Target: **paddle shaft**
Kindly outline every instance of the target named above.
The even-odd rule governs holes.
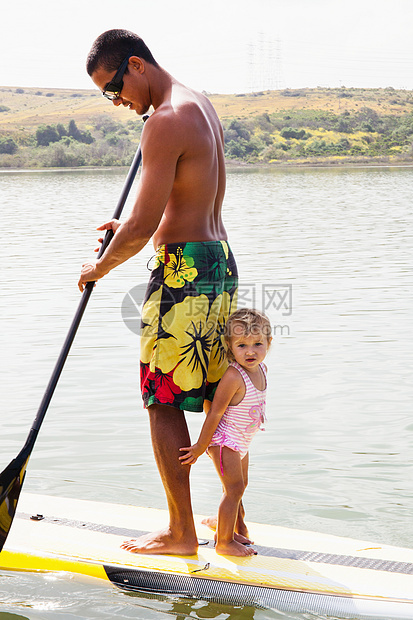
[[[78,307],[47,387],[30,431],[22,450],[0,474],[0,552],[2,551],[13,521],[25,476],[27,464],[38,434],[62,371],[81,320],[96,282],[88,282],[85,287]],[[119,219],[138,169],[142,158],[140,146],[138,147],[130,168],[119,200],[112,219]],[[112,230],[108,230],[105,236],[98,254],[98,258],[103,254],[114,234]],[[149,117],[145,116],[144,121]]]
[[[31,429],[22,451],[30,454],[32,448],[36,440],[40,428],[46,413],[59,379],[85,310],[96,282],[88,282],[85,287],[78,307],[59,356],[35,418]],[[134,180],[142,158],[140,145],[136,152],[128,173],[122,192],[113,215],[113,219],[119,219]],[[106,233],[98,254],[98,258],[100,258],[108,246],[114,234],[112,230],[108,230]]]

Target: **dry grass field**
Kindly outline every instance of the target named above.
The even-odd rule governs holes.
[[[379,89],[342,88],[290,89],[231,95],[208,94],[223,124],[225,139],[225,154],[227,161],[257,164],[285,165],[296,164],[393,163],[413,161],[413,92],[391,88]],[[122,106],[116,106],[102,97],[98,90],[46,89],[15,87],[0,87],[0,168],[11,168],[98,166],[126,165],[136,148],[142,126],[139,116]]]
[[[317,88],[309,89],[274,91],[266,91],[259,93],[240,95],[208,95],[222,120],[231,117],[246,118],[266,113],[303,109],[312,110],[324,110],[338,113],[347,111],[354,112],[367,106],[381,114],[400,115],[413,110],[413,93],[409,91],[390,89],[335,89]],[[25,129],[30,130],[42,124],[68,123],[73,118],[81,128],[87,127],[93,117],[100,114],[108,114],[124,122],[135,117],[127,108],[116,109],[111,103],[104,99],[96,89],[84,90],[24,88],[14,87],[0,87],[0,109],[9,108],[0,113],[0,133],[4,135]]]

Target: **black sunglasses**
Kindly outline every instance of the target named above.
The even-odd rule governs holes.
[[[131,53],[123,60],[120,66],[112,80],[106,84],[104,89],[102,95],[108,99],[113,101],[119,98],[123,87],[123,76],[127,68],[129,60]]]

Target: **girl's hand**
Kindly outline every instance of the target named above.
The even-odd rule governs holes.
[[[205,451],[199,448],[198,444],[194,444],[193,446],[180,448],[180,451],[184,451],[187,453],[179,457],[182,465],[191,465],[195,463],[200,455]]]

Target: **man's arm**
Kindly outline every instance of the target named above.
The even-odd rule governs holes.
[[[142,159],[142,169],[138,187],[137,196],[129,217],[118,227],[108,247],[100,259],[88,262],[83,265],[78,285],[82,292],[86,282],[98,280],[114,268],[127,260],[142,250],[157,229],[172,190],[175,178],[177,161],[182,152],[182,144],[181,133],[172,120],[170,123],[167,114],[155,114],[146,122],[141,141]],[[106,228],[112,228],[112,223],[107,223]]]

